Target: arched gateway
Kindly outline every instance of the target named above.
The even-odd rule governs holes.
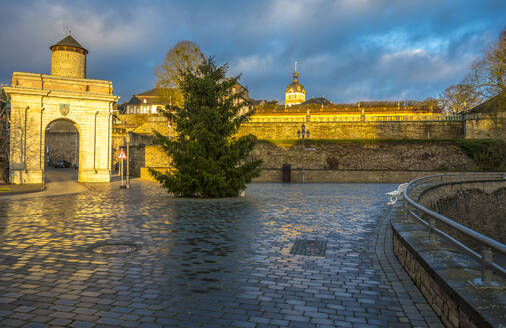
[[[11,102],[9,181],[14,184],[43,183],[46,159],[45,142],[47,128],[50,123],[61,119],[73,122],[79,133],[78,176],[79,182],[109,182],[111,167],[111,129],[113,104],[120,98],[113,95],[112,81],[86,79],[86,56],[88,52],[70,34],[61,41],[50,47],[52,52],[51,75],[15,72],[12,75],[12,86],[3,87]]]

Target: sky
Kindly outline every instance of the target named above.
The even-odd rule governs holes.
[[[292,80],[294,62],[298,61],[300,80],[307,92],[307,98],[323,96],[336,104],[370,100],[422,100],[428,97],[437,97],[445,88],[462,80],[473,62],[481,56],[484,50],[497,40],[502,29],[506,27],[506,1],[500,0],[253,0],[218,1],[208,0],[162,1],[90,0],[84,1],[18,0],[12,1],[0,0],[0,83],[9,83],[12,71],[50,74],[50,46],[65,37],[70,29],[74,37],[88,50],[87,78],[112,80],[115,94],[121,96],[120,103],[128,101],[132,95],[152,89],[156,81],[154,70],[161,63],[169,49],[181,40],[189,40],[198,44],[205,55],[214,57],[217,64],[229,64],[229,75],[242,74],[240,82],[247,87],[251,98],[284,101],[284,89]]]

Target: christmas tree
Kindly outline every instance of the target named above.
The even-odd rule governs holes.
[[[243,91],[236,92],[239,77],[226,78],[227,65],[217,67],[212,58],[205,58],[196,71],[181,72],[179,85],[184,101],[182,108],[175,110],[168,108],[161,112],[174,124],[178,135],[172,139],[155,131],[155,143],[159,144],[171,159],[174,172],[166,174],[150,169],[152,175],[168,192],[180,197],[202,197],[209,198],[238,196],[240,192],[246,189],[246,184],[259,175],[261,160],[252,159],[250,154],[256,143],[256,137],[252,135],[237,137],[235,135],[242,123],[246,122],[253,113],[252,111],[241,112],[241,108],[249,103],[243,97]]]

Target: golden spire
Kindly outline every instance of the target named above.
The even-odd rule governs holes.
[[[299,75],[297,71],[297,66],[298,62],[296,60],[295,63],[295,69],[293,75],[293,80],[294,82],[298,82]]]

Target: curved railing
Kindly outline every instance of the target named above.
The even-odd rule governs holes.
[[[506,279],[506,270],[500,265],[494,262],[494,255],[506,256],[506,245],[471,229],[425,207],[418,203],[422,194],[428,189],[433,187],[458,183],[471,182],[481,182],[506,181],[506,173],[467,173],[465,174],[449,174],[428,176],[416,179],[410,182],[403,191],[406,215],[414,217],[428,227],[429,235],[429,242],[435,242],[436,234],[441,236],[448,240],[477,261],[482,263],[482,272],[481,281],[476,281],[477,284],[490,284],[492,280],[492,272]],[[472,249],[446,232],[437,227],[437,223],[446,225],[455,229],[483,246],[481,254]]]

